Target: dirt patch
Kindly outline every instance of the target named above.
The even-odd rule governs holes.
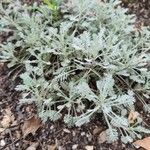
[[[123,1],[122,6],[128,8],[129,8],[129,13],[132,14],[136,14],[137,20],[137,24],[142,25],[140,24],[147,26],[149,26],[150,24],[150,1],[148,0],[121,0]]]

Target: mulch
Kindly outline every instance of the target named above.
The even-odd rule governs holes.
[[[135,150],[135,147],[131,144],[126,144],[128,145],[123,144],[120,140],[111,144],[105,142],[101,144],[99,141],[99,134],[108,127],[104,124],[101,116],[96,116],[94,120],[80,128],[75,127],[71,128],[67,127],[62,121],[58,121],[54,123],[48,121],[39,128],[34,134],[30,134],[23,138],[22,128],[24,121],[31,117],[36,115],[36,107],[34,104],[30,105],[19,105],[19,98],[21,97],[21,93],[15,91],[15,87],[21,80],[17,77],[18,71],[16,70],[8,69],[5,64],[1,63],[0,66],[0,121],[5,114],[5,110],[9,108],[14,116],[14,122],[4,132],[0,132],[0,150],[26,150],[30,145],[34,143],[38,143],[37,150],[55,150],[55,144],[59,146],[58,150],[73,150],[71,149],[80,150],[86,150],[88,146],[93,146],[94,150]],[[131,2],[133,1],[127,2],[127,0],[123,0],[122,6],[129,8],[129,13],[133,13],[137,15],[137,23],[141,25],[150,25],[150,0],[136,0],[136,2]],[[147,124],[150,126],[150,117],[142,112],[141,104],[137,104],[141,114]],[[31,0],[26,0],[26,2],[31,3]],[[6,143],[1,146],[2,141]]]

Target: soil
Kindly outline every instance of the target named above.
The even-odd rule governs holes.
[[[68,128],[63,122],[59,121],[53,123],[48,121],[44,124],[33,134],[28,134],[25,138],[23,135],[22,127],[25,121],[31,117],[36,115],[36,107],[34,104],[26,105],[19,105],[19,99],[22,95],[20,93],[15,91],[15,86],[21,81],[17,76],[19,72],[16,70],[8,69],[5,64],[1,63],[0,66],[0,121],[6,114],[6,110],[10,110],[12,114],[13,121],[8,128],[4,131],[0,132],[0,150],[34,150],[34,148],[29,149],[30,145],[37,143],[37,150],[56,150],[54,149],[63,150],[105,150],[135,150],[136,148],[131,144],[126,144],[128,145],[123,144],[120,140],[111,144],[105,142],[101,144],[99,141],[99,136],[102,131],[106,130],[107,126],[104,124],[101,116],[96,116],[94,120],[92,120],[89,124],[85,125],[80,128],[75,127],[73,128]],[[137,23],[139,24],[150,25],[150,0],[138,0],[135,2],[127,2],[127,0],[123,0],[123,6],[129,8],[129,13],[135,13],[137,16]],[[140,113],[146,124],[150,127],[150,117],[142,112],[142,106],[138,102],[137,106]],[[33,1],[26,0],[26,2],[30,3]],[[3,36],[0,36],[0,40],[4,38]]]
[[[150,0],[122,0],[122,6],[127,8],[129,9],[129,13],[132,14],[136,14],[137,19],[137,23],[138,25],[142,25],[149,26],[150,24]]]

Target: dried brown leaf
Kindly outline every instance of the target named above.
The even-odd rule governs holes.
[[[57,145],[56,144],[48,146],[48,150],[56,150],[57,149]]]
[[[4,132],[5,130],[5,128],[0,128],[0,133]]]
[[[128,121],[130,124],[134,123],[134,121],[138,118],[139,114],[138,112],[131,110],[128,117]]]
[[[22,129],[23,136],[25,137],[29,134],[31,134],[29,133],[35,134],[36,131],[40,128],[42,124],[41,125],[41,120],[35,116],[32,117],[24,122]]]
[[[102,132],[103,128],[99,127],[96,127],[93,131],[93,135],[94,135],[98,134]]]
[[[106,130],[104,131],[102,131],[99,136],[98,138],[98,142],[101,144],[107,141],[107,137]]]
[[[4,115],[2,120],[1,123],[2,127],[4,128],[8,128],[10,125],[14,120],[15,119],[13,114],[12,113],[10,108],[6,109],[5,110],[5,115]]]
[[[25,150],[36,150],[39,144],[40,143],[34,143]]]
[[[141,140],[138,140],[133,143],[133,145],[141,147],[147,150],[150,150],[150,137],[148,137]]]

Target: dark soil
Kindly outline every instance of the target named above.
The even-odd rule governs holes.
[[[80,128],[68,128],[63,122],[59,121],[55,123],[48,121],[44,124],[37,131],[34,135],[30,134],[24,139],[22,131],[22,126],[25,120],[36,114],[36,108],[34,104],[21,106],[19,103],[20,93],[16,92],[15,89],[16,85],[20,82],[19,78],[17,77],[18,71],[13,71],[7,68],[5,64],[0,64],[0,121],[5,115],[5,110],[9,108],[14,116],[14,122],[4,131],[0,133],[0,141],[4,140],[5,144],[0,146],[0,150],[25,150],[32,144],[36,142],[38,145],[37,150],[54,150],[56,149],[54,145],[57,145],[58,150],[73,150],[71,149],[80,150],[93,150],[91,149],[87,149],[86,146],[93,146],[94,150],[135,150],[135,147],[131,144],[125,145],[119,141],[109,144],[105,142],[102,144],[99,143],[99,134],[107,128],[103,123],[102,116],[96,116],[94,120],[93,120],[88,124]],[[150,0],[138,0],[134,3],[132,2],[128,3],[127,0],[123,0],[123,6],[129,7],[129,13],[135,13],[137,16],[137,23],[146,25],[150,25]],[[145,122],[150,126],[150,117],[147,115],[146,117],[142,111],[142,107],[139,102],[137,105],[140,112]],[[29,3],[33,2],[30,0],[25,0]],[[4,37],[0,36],[0,40],[3,40]]]
[[[134,14],[136,14],[137,19],[137,23],[138,25],[142,25],[149,26],[150,24],[150,0],[121,0],[123,1],[122,6],[129,8],[129,13]]]

